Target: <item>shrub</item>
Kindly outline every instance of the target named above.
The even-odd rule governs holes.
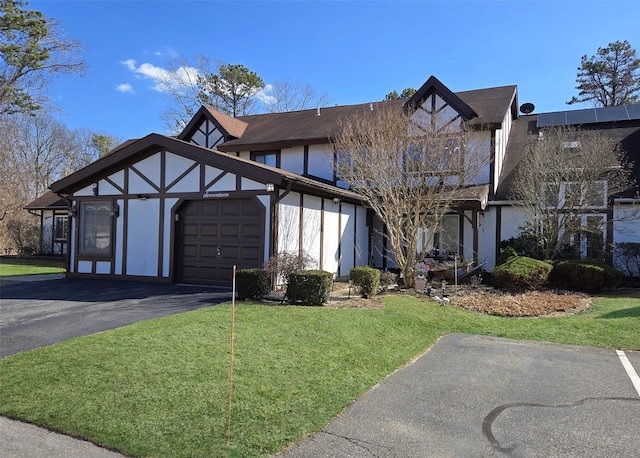
[[[556,286],[568,289],[586,291],[597,291],[605,287],[615,287],[622,280],[623,274],[619,271],[608,265],[598,262],[583,260],[571,260],[569,261],[563,261],[555,264],[549,276],[550,283]]]
[[[330,300],[333,277],[332,273],[320,270],[308,270],[291,273],[287,295],[290,302],[295,303],[300,303],[303,305],[322,305]]]
[[[505,263],[506,261],[512,257],[514,257],[518,256],[518,254],[515,249],[511,246],[506,246],[500,254],[498,258],[497,263],[496,265],[500,265]]]
[[[523,256],[516,256],[508,259],[505,263],[498,266],[494,269],[493,276],[493,282],[499,288],[508,289],[531,288],[537,288],[543,286],[547,283],[549,274],[552,268],[552,264]]]
[[[376,294],[378,286],[380,283],[380,271],[374,268],[368,267],[356,267],[350,270],[350,278],[360,293],[363,299]]]
[[[396,283],[397,276],[395,273],[388,271],[381,271],[380,274],[380,286],[386,288]]]
[[[616,254],[625,271],[626,274],[630,276],[640,276],[640,243],[636,242],[624,242],[616,244]]]
[[[252,299],[261,298],[270,292],[271,288],[271,281],[269,272],[262,269],[239,269],[236,273],[236,290],[239,298],[243,300],[248,298]]]
[[[309,268],[316,262],[314,258],[304,252],[298,253],[281,252],[267,259],[264,268],[276,277],[276,283],[280,278],[285,284],[289,284],[291,274],[295,272],[301,271]]]

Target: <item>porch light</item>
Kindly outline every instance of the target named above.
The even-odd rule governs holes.
[[[75,206],[71,206],[73,207],[69,207],[68,211],[68,215],[71,217],[75,217],[77,214],[77,207]]]
[[[119,215],[119,207],[115,206],[117,207],[110,208],[108,212],[111,217],[118,217]]]
[[[266,191],[269,192],[274,192],[275,190],[275,184],[273,183],[266,183]]]

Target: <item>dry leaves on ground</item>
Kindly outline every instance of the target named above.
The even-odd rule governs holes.
[[[569,292],[547,291],[531,291],[519,293],[511,293],[484,287],[482,288],[463,288],[453,295],[449,295],[450,305],[457,306],[470,310],[493,315],[519,317],[528,317],[555,316],[578,313],[587,309],[591,304],[592,298],[586,294]],[[380,300],[379,296],[367,298],[353,297],[346,299],[333,301],[325,306],[334,308],[351,309],[379,309],[385,306]],[[409,290],[395,294],[408,294]],[[420,297],[427,298],[422,293]]]

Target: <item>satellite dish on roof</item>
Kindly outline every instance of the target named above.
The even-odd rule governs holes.
[[[520,111],[524,114],[529,114],[533,112],[535,108],[534,104],[530,103],[523,103],[520,107]]]

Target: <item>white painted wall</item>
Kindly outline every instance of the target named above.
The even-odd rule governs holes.
[[[322,179],[333,181],[333,151],[330,144],[324,144],[322,145],[309,145],[308,164],[308,174]]]
[[[297,147],[289,148],[282,149],[280,155],[281,169],[289,171],[294,173],[303,174],[304,170],[304,146],[298,146]]]
[[[330,272],[338,273],[340,229],[339,204],[335,204],[331,199],[324,199],[324,220],[323,243],[323,270]]]
[[[356,209],[356,266],[368,266],[369,257],[368,248],[368,236],[369,232],[366,219],[367,213],[366,209],[359,205]]]
[[[116,225],[114,247],[114,273],[117,275],[122,275],[123,273],[124,238],[124,223],[125,201],[120,199],[116,202],[120,209],[120,214],[116,220]]]
[[[478,236],[479,240],[478,247],[478,261],[480,264],[485,263],[485,269],[490,270],[494,269],[495,263],[496,237],[496,223],[497,207],[488,207],[484,212],[478,215]]]
[[[170,272],[171,241],[175,235],[173,230],[174,226],[174,221],[172,211],[177,205],[179,199],[175,198],[166,198],[164,205],[164,232],[162,260],[162,276],[168,279]]]
[[[129,208],[127,226],[127,248],[126,269],[127,275],[142,276],[158,276],[159,251],[159,233],[158,228],[161,224],[160,215],[160,204],[159,199],[149,199],[145,200],[133,199],[129,201]]]
[[[630,242],[635,243],[640,243],[640,207],[628,204],[614,206],[613,243],[615,248],[618,243]],[[628,271],[623,264],[623,260],[618,255],[614,248],[614,266],[624,272]],[[640,275],[640,271],[637,271],[633,266],[632,275]]]
[[[317,270],[320,260],[322,209],[321,211],[322,199],[318,197],[308,195],[304,195],[303,202],[302,241],[302,250],[313,257],[317,264],[313,268]]]
[[[278,252],[299,253],[300,210],[300,194],[291,192],[284,197],[278,204]]]
[[[355,267],[354,262],[355,234],[355,206],[351,204],[343,203],[341,205],[341,255],[340,270],[338,276],[348,276],[351,269]]]

